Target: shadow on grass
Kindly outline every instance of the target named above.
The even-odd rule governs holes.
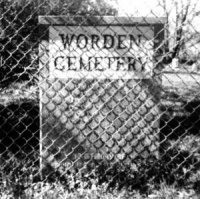
[[[168,184],[172,184],[176,183],[178,186],[183,187],[187,185],[188,180],[192,173],[199,169],[199,164],[197,158],[188,151],[181,151],[175,147],[167,148],[172,145],[167,145],[165,139],[169,142],[172,140],[176,140],[187,135],[198,135],[200,127],[200,101],[192,101],[183,105],[184,109],[183,114],[170,116],[170,114],[165,114],[161,120],[161,158],[157,159],[152,156],[146,159],[137,158],[132,161],[130,165],[123,165],[123,162],[111,164],[104,162],[95,162],[94,167],[87,167],[89,175],[81,175],[81,180],[77,178],[78,169],[76,172],[65,171],[66,175],[64,176],[62,172],[56,170],[50,166],[46,168],[46,180],[52,182],[58,180],[63,182],[68,190],[70,186],[70,180],[69,176],[73,178],[75,189],[80,186],[82,180],[87,182],[87,186],[91,187],[92,185],[91,181],[96,178],[99,184],[108,183],[108,190],[125,188],[133,190],[138,190],[143,193],[147,193],[150,189],[150,185],[159,186],[160,183],[164,181]],[[0,151],[2,157],[9,158],[8,153],[19,159],[26,159],[28,158],[34,160],[34,154],[39,154],[39,109],[38,104],[32,101],[27,101],[20,103],[14,103],[7,106],[0,105],[0,140],[1,144]],[[15,168],[15,164],[10,165],[10,169],[16,170],[17,173],[23,169],[22,165]]]
[[[1,157],[5,157],[7,153],[10,153],[14,156],[18,158],[27,158],[27,157],[31,158],[34,153],[39,153],[39,108],[37,103],[33,101],[27,101],[19,103],[18,102],[10,104],[6,106],[0,104],[0,146],[1,144],[0,151]]]
[[[169,139],[177,139],[181,136],[185,134],[190,135],[200,135],[200,100],[198,101],[194,100],[192,101],[183,103],[183,106],[179,107],[171,107],[162,109],[163,112],[164,110],[164,113],[161,118],[160,129],[161,127],[161,136],[167,137]],[[174,110],[175,108],[179,110],[177,113]]]

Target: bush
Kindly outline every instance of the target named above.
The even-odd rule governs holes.
[[[4,0],[0,2],[1,11],[3,15],[0,22],[2,31],[3,29],[3,34],[0,41],[0,49],[2,57],[2,65],[0,68],[0,87],[4,87],[9,85],[10,83],[18,81],[30,80],[37,67],[36,59],[33,59],[33,55],[37,50],[38,38],[38,29],[37,14],[35,6],[33,1],[27,1],[24,6],[16,2]]]

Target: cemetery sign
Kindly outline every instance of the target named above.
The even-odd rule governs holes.
[[[159,76],[156,72],[157,65],[160,64],[161,52],[162,43],[164,39],[164,18],[137,18],[115,17],[82,17],[52,16],[41,16],[39,19],[40,24],[49,31],[44,33],[40,46],[40,80],[39,84],[40,88],[41,146],[41,154],[44,159],[51,164],[68,161],[79,163],[84,159],[89,159],[96,157],[100,158],[123,160],[123,162],[130,161],[139,155],[145,157],[149,154],[158,154],[159,140],[159,119],[160,115],[158,103],[160,98],[159,81]]]

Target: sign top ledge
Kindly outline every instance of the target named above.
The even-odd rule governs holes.
[[[62,15],[58,16],[53,16],[50,15],[46,16],[39,16],[39,24],[46,25],[57,25],[61,26],[70,25],[75,26],[80,25],[85,26],[94,25],[92,26],[103,25],[148,25],[163,24],[166,22],[166,18],[164,17],[157,17],[159,18],[151,17],[129,17],[109,16],[77,16],[75,17]]]

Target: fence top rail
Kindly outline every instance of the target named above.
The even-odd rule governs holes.
[[[76,17],[70,16],[61,15],[59,16],[54,16],[48,15],[50,16],[39,16],[39,24],[48,25],[58,25],[62,26],[68,25],[75,26],[80,25],[85,26],[94,25],[92,26],[110,25],[116,26],[123,25],[143,25],[145,26],[159,24],[163,24],[166,22],[166,18],[164,17],[138,17],[128,17],[108,16],[74,16]]]

